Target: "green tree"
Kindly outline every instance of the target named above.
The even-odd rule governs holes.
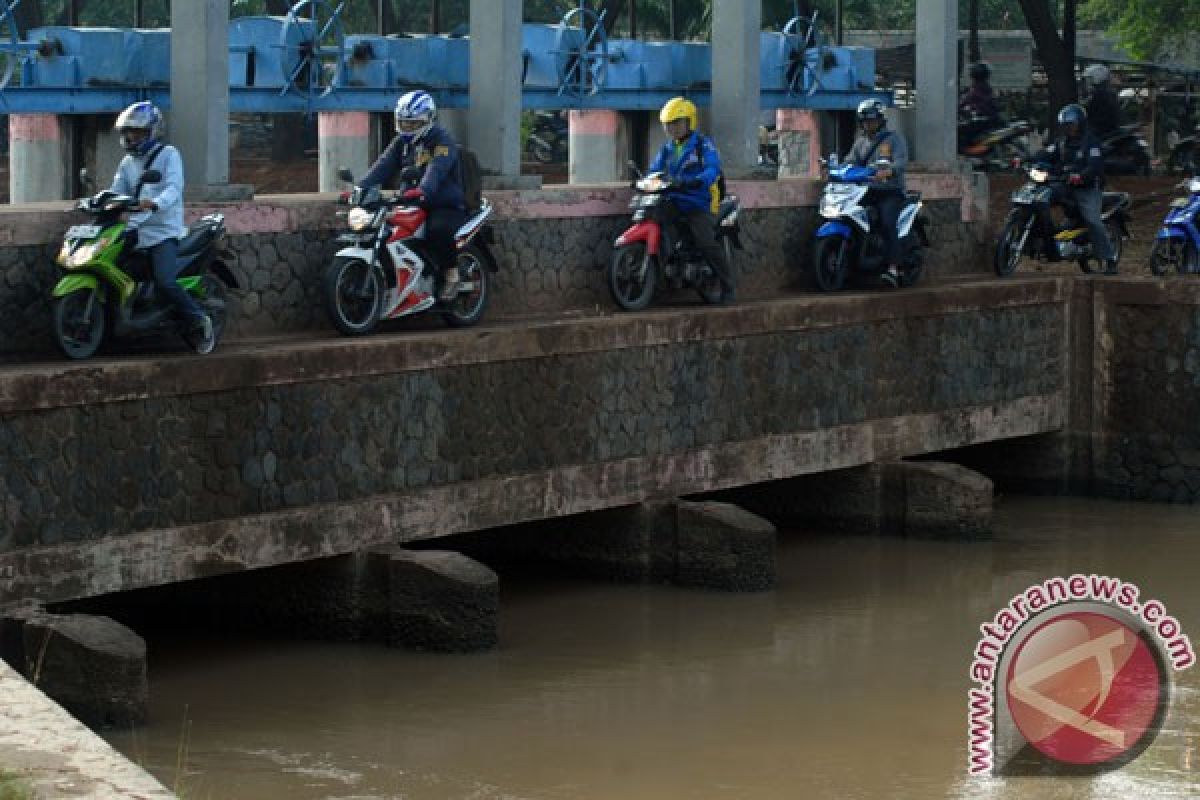
[[[1087,0],[1081,9],[1083,19],[1092,24],[1098,25],[1115,34],[1124,50],[1137,59],[1156,60],[1189,41],[1200,29],[1200,0]]]

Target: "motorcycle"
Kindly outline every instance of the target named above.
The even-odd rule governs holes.
[[[1181,174],[1188,175],[1195,175],[1200,167],[1200,127],[1198,125],[1192,135],[1181,139],[1174,145],[1168,158],[1168,172],[1173,175]]]
[[[199,334],[181,327],[174,304],[156,292],[149,255],[135,248],[136,233],[128,228],[125,215],[138,210],[138,199],[106,190],[79,201],[74,209],[92,217],[91,223],[68,227],[56,262],[64,273],[52,289],[52,316],[56,346],[67,358],[80,360],[92,357],[107,339],[125,339],[176,332],[194,349]],[[215,339],[219,342],[226,323],[226,290],[239,288],[236,279],[217,249],[226,232],[223,214],[212,213],[192,224],[179,244],[178,257],[183,266],[176,280],[210,316]],[[156,169],[145,173],[145,182],[156,183],[162,178]],[[86,172],[80,176],[86,182]]]
[[[963,133],[965,127],[979,124],[987,118],[976,115],[960,115],[959,120],[960,141],[959,154],[968,160],[974,170],[983,171],[998,171],[1009,169],[1014,162],[1028,160],[1029,154],[1025,139],[1035,128],[1029,121],[1020,120],[986,129],[964,140]]]
[[[1151,171],[1151,156],[1149,146],[1142,133],[1141,125],[1123,125],[1101,137],[1101,149],[1105,166],[1105,173],[1111,175],[1136,175],[1149,176]]]
[[[818,213],[827,220],[817,231],[814,258],[814,275],[818,288],[827,292],[840,290],[852,279],[878,278],[885,269],[882,237],[879,231],[878,211],[875,207],[861,205],[879,168],[874,166],[862,167],[847,164],[839,166],[831,159],[827,164],[829,180],[822,195]],[[918,283],[923,267],[923,250],[929,243],[919,192],[906,192],[907,201],[898,218],[897,235],[902,253],[900,285],[906,287]],[[882,168],[888,165],[884,159],[876,163]]]
[[[526,141],[526,151],[533,160],[544,164],[567,161],[568,156],[569,133],[567,121],[558,112],[544,112],[540,111],[535,113],[532,129]]]
[[[1028,171],[1028,181],[1011,195],[1012,209],[1007,217],[995,251],[993,266],[997,275],[1003,277],[1013,274],[1023,256],[1053,261],[1075,259],[1082,272],[1091,273],[1103,270],[1103,265],[1094,253],[1087,227],[1079,217],[1077,208],[1069,198],[1057,195],[1056,186],[1066,185],[1066,177],[1051,172],[1045,165],[1035,164]],[[1127,192],[1103,192],[1101,208],[1102,219],[1112,245],[1114,256],[1119,263],[1124,239],[1131,238],[1128,228],[1130,196]],[[1055,204],[1064,209],[1064,224],[1056,223],[1051,210]],[[1052,247],[1053,256],[1047,253]]]
[[[381,320],[393,320],[433,309],[440,311],[448,324],[454,327],[472,326],[482,318],[490,297],[490,275],[498,271],[497,262],[488,246],[491,234],[485,223],[494,211],[487,199],[455,233],[456,259],[460,280],[456,297],[448,303],[435,300],[443,285],[440,270],[428,268],[432,261],[425,239],[427,210],[401,198],[402,190],[389,197],[378,187],[355,188],[338,201],[353,206],[345,215],[348,230],[337,237],[336,242],[341,245],[325,274],[323,284],[327,311],[336,328],[346,336],[369,334]],[[421,171],[410,166],[401,173],[402,189],[416,185]],[[353,185],[353,174],[343,168],[337,175],[344,181]]]
[[[1180,183],[1179,187],[1187,190],[1189,196],[1174,199],[1158,233],[1151,251],[1150,263],[1153,274],[1163,276],[1172,268],[1179,274],[1189,274],[1200,273],[1200,174],[1194,172],[1190,179]]]
[[[688,231],[665,223],[667,216],[667,199],[674,186],[665,173],[656,172],[636,179],[634,186],[636,191],[630,202],[633,224],[615,239],[613,255],[608,266],[608,282],[611,295],[618,306],[627,311],[641,310],[649,305],[660,282],[673,289],[695,288],[705,303],[714,304],[721,302],[723,289],[716,272],[695,246]],[[715,234],[725,253],[726,264],[733,274],[733,247],[740,248],[739,199],[730,195],[721,201],[717,215]]]

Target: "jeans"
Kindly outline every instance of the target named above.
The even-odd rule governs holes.
[[[1056,188],[1057,198],[1074,204],[1077,209],[1077,214],[1087,227],[1095,256],[1105,262],[1115,258],[1115,252],[1102,219],[1102,192],[1098,187],[1076,188],[1062,186]]]
[[[448,268],[456,264],[455,234],[468,218],[467,211],[451,208],[428,209],[426,224],[426,242],[436,269],[440,270],[443,275]]]
[[[863,205],[874,205],[878,212],[881,238],[883,246],[883,267],[894,266],[899,267],[901,263],[901,255],[897,228],[898,220],[906,201],[904,192],[894,189],[870,189],[863,201]]]
[[[178,261],[178,240],[172,237],[145,249],[151,260],[153,267],[154,281],[159,292],[173,303],[180,314],[187,320],[196,321],[206,316],[204,311],[190,294],[178,285],[176,279],[181,267]]]

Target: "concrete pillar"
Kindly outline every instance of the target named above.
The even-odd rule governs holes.
[[[467,144],[477,154],[483,171],[508,178],[520,176],[520,118],[522,107],[521,83],[522,67],[522,0],[470,0],[470,52],[468,130]]]
[[[119,164],[125,155],[125,151],[121,148],[119,134],[108,125],[95,130],[92,158],[90,160],[89,171],[97,189],[110,185]]]
[[[957,114],[957,74],[958,0],[917,0],[916,47],[917,124],[915,137],[909,139],[910,158],[928,165],[943,168],[953,165],[956,160]]]
[[[444,128],[461,144],[465,144],[468,140],[469,130],[469,114],[467,109],[438,109],[438,122]]]
[[[397,547],[372,550],[371,558],[386,561],[390,618],[388,641],[390,645],[442,652],[469,652],[494,648],[498,641],[498,610],[499,600],[498,577],[491,569],[457,552],[441,551],[411,551]]]
[[[823,155],[830,155],[823,152],[818,113],[812,111],[793,109],[779,109],[776,113],[776,131],[779,157],[778,178],[815,177],[820,176],[820,167],[818,159]]]
[[[721,155],[724,172],[730,177],[741,177],[756,171],[758,150],[757,130],[760,113],[760,40],[762,10],[759,2],[746,3],[741,0],[714,0],[712,31],[713,50],[712,77],[712,131]]]
[[[586,184],[628,180],[627,163],[631,154],[632,121],[629,116],[618,111],[600,110],[570,111],[568,116],[569,136],[568,182]]]
[[[735,591],[759,591],[773,588],[776,578],[776,528],[770,522],[734,505],[724,503],[678,501],[676,508],[676,535],[677,549],[673,582],[679,585]]]
[[[183,157],[187,198],[210,200],[243,199],[251,194],[250,187],[237,187],[229,185],[229,90],[228,53],[229,3],[225,0],[171,0],[171,88],[172,140]]]
[[[903,523],[905,536],[933,538],[982,538],[992,535],[993,483],[987,477],[959,465],[941,462],[898,462],[888,465],[888,469],[896,472],[904,486],[904,499]]]
[[[318,191],[325,192],[337,191],[345,187],[337,177],[338,170],[343,167],[349,169],[357,179],[365,173],[372,162],[370,150],[371,138],[371,118],[369,112],[327,112],[318,114],[319,159],[318,166]]]
[[[63,200],[71,197],[73,180],[69,177],[72,129],[65,117],[51,114],[9,115],[10,165],[10,202],[14,204]]]

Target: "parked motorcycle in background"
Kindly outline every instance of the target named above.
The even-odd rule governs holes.
[[[1169,173],[1173,175],[1184,175],[1189,176],[1196,175],[1200,168],[1200,125],[1198,125],[1191,135],[1179,139],[1172,148],[1168,158],[1167,167]]]
[[[425,239],[426,209],[402,199],[402,191],[386,197],[379,187],[354,188],[347,196],[345,202],[353,207],[346,213],[347,231],[336,239],[342,245],[325,274],[323,284],[327,310],[337,330],[346,335],[362,335],[371,332],[381,320],[395,319],[434,309],[441,311],[447,323],[455,327],[471,326],[481,319],[490,297],[490,274],[498,271],[497,263],[487,244],[488,232],[484,225],[494,209],[485,197],[481,206],[455,234],[457,266],[460,278],[458,293],[449,304],[435,300],[441,288],[442,276],[432,265]],[[400,174],[404,189],[416,184],[421,171],[411,166]],[[353,174],[343,169],[337,174],[343,181],[353,184]]]
[[[1151,172],[1151,155],[1148,143],[1144,137],[1141,126],[1136,124],[1122,126],[1104,136],[1100,140],[1106,175],[1135,175],[1148,176]]]
[[[56,261],[64,273],[52,290],[52,312],[55,343],[62,353],[72,359],[90,359],[107,340],[179,334],[193,349],[197,343],[189,325],[180,322],[174,303],[156,292],[149,255],[131,246],[134,238],[126,223],[126,214],[139,210],[137,199],[105,190],[77,202],[75,209],[92,217],[90,223],[69,227]],[[195,299],[212,321],[214,338],[219,341],[226,324],[226,288],[238,288],[238,282],[218,251],[226,232],[223,215],[213,212],[190,225],[178,248],[178,258],[182,265],[176,282]],[[157,170],[148,170],[143,179],[151,184],[162,180]],[[87,183],[86,170],[81,172],[81,180]]]
[[[959,154],[968,160],[975,171],[1001,171],[1011,169],[1014,163],[1027,160],[1029,155],[1026,137],[1034,131],[1033,123],[1023,120],[1019,120],[984,130],[964,140],[960,137]],[[960,131],[967,127],[976,125],[984,119],[977,116],[960,114],[959,121]]]
[[[569,133],[567,120],[561,112],[535,111],[533,124],[526,142],[526,153],[535,161],[544,164],[565,162],[568,158],[569,146]]]
[[[630,202],[633,224],[616,239],[613,254],[608,267],[608,281],[611,295],[618,306],[627,311],[642,310],[650,304],[659,285],[675,289],[694,288],[706,303],[715,304],[721,302],[723,291],[717,273],[692,242],[690,234],[683,226],[667,224],[667,200],[673,186],[665,173],[655,172],[635,180],[635,193]],[[721,201],[717,215],[715,234],[723,247],[728,268],[735,274],[733,248],[740,247],[738,219],[740,206],[737,196],[728,196]],[[636,172],[636,167],[631,163],[630,168]]]
[[[886,266],[883,261],[883,240],[877,211],[874,206],[864,206],[862,202],[870,189],[870,182],[877,171],[877,167],[838,166],[835,155],[827,161],[829,179],[820,201],[819,214],[827,220],[817,231],[814,259],[814,275],[817,286],[823,291],[838,291],[852,281],[867,281],[877,283]],[[923,267],[923,248],[930,246],[919,193],[910,191],[897,223],[897,232],[902,254],[900,278],[902,287],[912,286],[919,280]],[[882,160],[875,163],[882,166],[888,163]]]
[[[1187,189],[1188,196],[1174,199],[1153,244],[1150,258],[1151,270],[1156,275],[1164,275],[1173,270],[1179,274],[1191,274],[1200,273],[1200,174],[1194,172],[1191,178],[1180,183],[1178,187]]]
[[[994,254],[994,272],[1001,277],[1012,275],[1023,256],[1038,260],[1075,260],[1083,273],[1103,272],[1104,265],[1095,254],[1087,227],[1079,217],[1077,209],[1069,199],[1057,195],[1056,187],[1066,184],[1066,176],[1051,172],[1044,164],[1036,164],[1028,169],[1028,181],[1012,194],[1012,208],[1006,220]],[[1130,237],[1128,229],[1130,196],[1127,192],[1103,192],[1102,197],[1102,219],[1113,247],[1114,256],[1119,262],[1123,240]],[[1052,209],[1057,204],[1065,211],[1062,225],[1055,221]]]

